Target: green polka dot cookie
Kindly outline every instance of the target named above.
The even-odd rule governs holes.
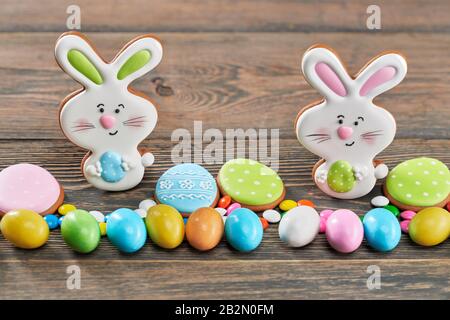
[[[450,173],[448,167],[443,163],[436,159],[423,157],[405,161],[396,166],[389,174],[384,185],[384,191],[386,195],[393,204],[405,210],[412,210],[417,211],[427,207],[443,207],[450,199]]]
[[[340,160],[333,163],[328,171],[327,182],[330,188],[331,189],[336,192],[343,193],[347,192],[353,189],[355,182],[354,174],[351,166],[349,162],[342,160]]]
[[[230,196],[234,201],[239,203],[244,207],[248,208],[255,211],[261,211],[274,208],[284,199],[285,193],[283,182],[276,172],[270,168],[254,160],[248,159],[235,159],[229,161],[223,165],[217,177],[217,181],[222,194]]]

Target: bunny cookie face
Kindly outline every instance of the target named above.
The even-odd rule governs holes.
[[[350,77],[337,56],[325,47],[315,46],[308,50],[305,54],[302,61],[302,70],[308,82],[326,98],[320,103],[308,106],[299,113],[296,123],[296,132],[299,140],[307,149],[324,159],[316,166],[313,174],[316,183],[324,192],[336,198],[349,199],[361,197],[370,192],[373,188],[377,179],[384,178],[388,171],[386,166],[381,164],[374,168],[373,161],[375,156],[387,147],[392,141],[395,135],[396,127],[394,118],[388,111],[373,104],[373,98],[395,86],[405,77],[407,69],[406,62],[403,57],[398,54],[392,53],[383,54],[370,61],[355,78]]]
[[[60,124],[64,133],[72,142],[91,151],[83,163],[83,171],[87,180],[97,188],[113,191],[125,190],[134,187],[143,179],[144,167],[153,164],[153,154],[147,153],[141,156],[138,146],[153,130],[157,122],[157,112],[155,106],[147,97],[130,89],[129,84],[157,66],[162,59],[162,48],[159,41],[148,35],[137,38],[125,46],[111,63],[106,63],[94,50],[80,33],[71,32],[62,35],[57,42],[55,50],[56,59],[63,70],[84,86],[84,90],[72,94],[63,101],[60,113]]]

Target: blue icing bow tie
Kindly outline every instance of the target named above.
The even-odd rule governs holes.
[[[104,181],[108,182],[113,183],[120,181],[125,175],[125,171],[122,167],[122,159],[121,155],[115,152],[108,151],[102,154],[100,158],[100,162],[102,169],[101,177],[102,177]]]

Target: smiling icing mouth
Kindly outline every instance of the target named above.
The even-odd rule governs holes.
[[[117,134],[118,132],[118,130],[117,130],[113,133],[109,133],[110,136],[113,136]]]
[[[344,145],[349,146],[350,146],[354,145],[355,141],[353,141],[353,142],[349,144],[347,143]]]

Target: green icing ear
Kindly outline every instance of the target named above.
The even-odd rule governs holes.
[[[93,82],[98,85],[103,83],[103,80],[100,74],[96,68],[86,56],[81,52],[77,50],[73,49],[68,52],[67,57],[70,63],[74,68],[85,76]]]
[[[123,65],[120,69],[117,75],[117,80],[122,80],[131,74],[135,72],[140,69],[148,63],[151,57],[151,52],[147,50],[141,50],[136,53],[129,58]]]

